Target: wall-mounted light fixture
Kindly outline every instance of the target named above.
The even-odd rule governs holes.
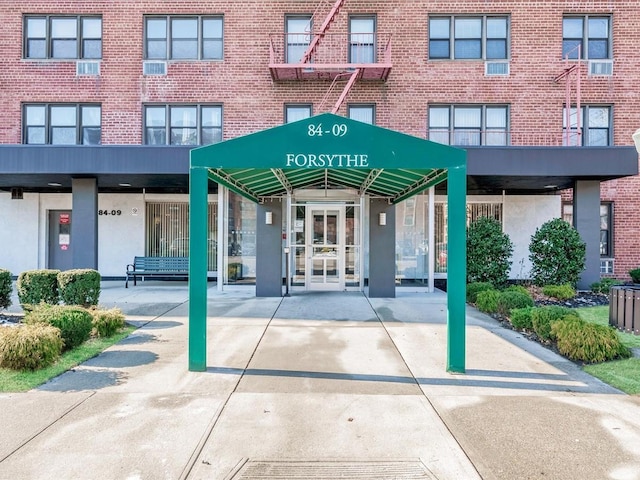
[[[386,224],[386,212],[380,212],[378,218],[378,222],[380,226],[385,226]]]
[[[265,224],[268,225],[272,225],[273,221],[273,212],[271,211],[267,211],[265,214]]]
[[[637,129],[633,135],[632,133],[633,142],[634,140],[636,150],[640,153],[640,129]]]

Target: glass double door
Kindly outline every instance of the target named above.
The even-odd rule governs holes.
[[[306,222],[307,220],[306,233],[307,275],[306,284],[308,290],[344,290],[344,243],[345,239],[344,224],[344,207],[333,205],[314,205],[307,207]]]

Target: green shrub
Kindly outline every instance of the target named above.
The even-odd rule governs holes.
[[[633,283],[640,283],[640,268],[636,268],[629,271],[629,274],[631,278]]]
[[[54,306],[45,304],[41,304],[35,308],[24,317],[24,323],[31,324],[45,323],[59,328],[64,342],[64,349],[69,350],[85,342],[90,336],[92,328],[92,316],[87,310],[79,306],[59,305]]]
[[[593,293],[597,293],[608,294],[612,286],[616,285],[620,285],[622,282],[616,279],[610,278],[602,278],[600,282],[595,282],[590,285],[590,289]]]
[[[496,286],[506,285],[511,264],[511,258],[513,250],[513,246],[507,234],[503,233],[501,223],[493,218],[485,217],[479,217],[470,224],[467,230],[466,252],[467,256],[467,282],[489,282]]]
[[[81,305],[86,307],[98,304],[100,293],[100,283],[101,277],[98,271],[91,269],[75,269],[64,271],[58,273],[57,278],[60,297],[65,304],[70,305]]]
[[[473,282],[468,284],[467,283],[467,288],[466,299],[468,303],[476,303],[478,293],[484,291],[491,290],[495,289],[490,282]]]
[[[521,285],[511,285],[506,288],[502,291],[509,292],[518,292],[526,295],[532,298],[531,292],[525,287]]]
[[[514,328],[520,329],[533,330],[532,316],[531,312],[536,307],[526,307],[522,308],[516,308],[511,310],[509,319]]]
[[[18,297],[22,307],[25,311],[29,311],[34,306],[43,303],[54,305],[59,303],[59,295],[57,277],[59,270],[41,269],[43,270],[31,270],[20,273],[17,280],[17,289]]]
[[[553,323],[570,315],[574,314],[573,310],[567,307],[551,305],[549,306],[536,307],[531,312],[532,325],[535,332],[542,340],[549,340],[553,338],[551,328]]]
[[[481,312],[488,313],[496,313],[498,310],[498,300],[501,293],[497,290],[486,290],[478,293],[476,300],[476,306]]]
[[[615,330],[608,326],[586,322],[572,315],[562,321],[553,324],[552,331],[557,341],[558,350],[569,359],[590,363],[597,363],[618,358],[630,358],[630,351],[626,346],[622,345]]]
[[[537,286],[569,284],[575,286],[585,266],[586,245],[581,239],[576,229],[564,220],[557,218],[543,224],[532,236],[529,248],[530,253],[529,258],[532,264],[531,277]]]
[[[110,337],[119,331],[124,325],[124,316],[120,309],[112,308],[113,309],[106,310],[96,309],[90,310],[91,316],[92,314],[93,335],[101,337]]]
[[[26,325],[2,328],[0,334],[0,367],[18,370],[33,370],[45,367],[53,363],[59,356],[62,350],[63,342],[59,329],[50,325],[39,324],[41,325]]]
[[[6,308],[11,305],[12,283],[11,274],[9,270],[0,269],[0,309]]]
[[[504,315],[508,315],[512,309],[528,307],[532,307],[534,304],[533,300],[527,291],[527,294],[517,291],[504,291],[500,293],[497,302],[497,311]]]
[[[542,289],[542,293],[547,296],[555,298],[559,300],[566,300],[572,298],[576,296],[576,290],[572,286],[568,284],[562,285],[545,285]]]

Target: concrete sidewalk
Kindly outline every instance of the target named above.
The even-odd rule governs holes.
[[[296,294],[285,298],[255,298],[252,288],[218,293],[213,285],[209,290],[208,371],[188,373],[187,330],[188,292],[184,282],[146,282],[125,290],[120,282],[104,282],[100,304],[120,307],[140,328],[126,339],[90,361],[29,393],[0,394],[0,479],[345,479],[640,479],[640,397],[628,397],[585,374],[573,364],[470,308],[467,312],[467,374],[453,375],[446,372],[446,298],[444,294],[400,293],[396,299],[370,299],[359,293]]]

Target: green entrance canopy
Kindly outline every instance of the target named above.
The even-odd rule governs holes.
[[[283,196],[301,188],[352,188],[361,195],[388,198],[390,203],[398,203],[446,180],[448,192],[448,353],[448,371],[464,372],[466,279],[466,154],[463,150],[327,113],[215,144],[194,149],[190,153],[190,261],[189,272],[190,321],[189,340],[189,369],[195,371],[206,371],[206,329],[207,233],[206,229],[208,181],[214,181],[255,202],[268,197]]]

